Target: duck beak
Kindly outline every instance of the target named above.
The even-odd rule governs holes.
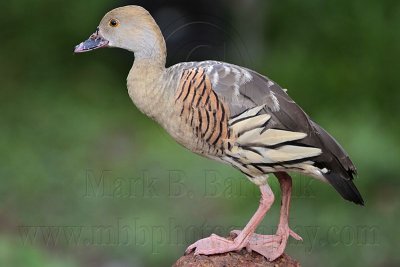
[[[108,47],[109,41],[103,38],[99,32],[99,29],[97,28],[96,32],[91,35],[87,40],[74,47],[74,53],[81,53],[97,49],[99,48]]]

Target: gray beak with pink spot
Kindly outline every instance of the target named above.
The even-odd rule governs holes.
[[[103,38],[99,32],[99,29],[97,28],[96,32],[91,35],[87,40],[81,43],[74,48],[74,53],[81,53],[97,49],[99,48],[108,47],[109,41]]]

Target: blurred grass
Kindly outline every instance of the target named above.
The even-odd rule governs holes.
[[[242,227],[257,207],[258,191],[232,168],[195,156],[178,145],[157,125],[144,117],[131,103],[126,91],[125,80],[134,56],[116,49],[99,51],[77,56],[72,55],[72,47],[88,36],[95,28],[102,15],[112,7],[107,1],[66,2],[38,1],[4,2],[2,25],[13,25],[2,29],[0,112],[1,187],[0,192],[0,266],[115,266],[168,266],[179,257],[189,243],[212,232],[227,235],[230,228]],[[351,155],[359,170],[359,177],[356,182],[366,201],[366,207],[362,208],[345,202],[329,187],[316,181],[307,186],[305,178],[295,179],[295,187],[299,192],[292,205],[291,221],[304,239],[304,243],[291,242],[288,248],[290,254],[307,266],[317,266],[322,261],[327,266],[347,265],[356,266],[397,266],[400,260],[397,250],[399,231],[395,221],[400,219],[399,181],[400,143],[399,110],[400,6],[397,1],[307,1],[271,1],[259,5],[264,9],[265,25],[259,35],[242,41],[250,46],[252,42],[262,42],[266,47],[264,55],[247,61],[261,67],[258,71],[267,75],[289,90],[289,94],[319,123],[336,137]],[[135,229],[128,245],[90,242],[90,231],[86,233],[86,239],[77,244],[60,239],[56,244],[46,243],[40,234],[31,242],[25,242],[20,226],[83,226],[89,229],[94,226],[118,226],[118,221]],[[109,170],[111,196],[87,196],[88,169],[97,180],[103,170]],[[131,179],[141,181],[155,181],[155,195],[137,183],[138,195],[122,197],[117,187],[125,191]],[[356,228],[365,226],[376,229],[373,242],[357,244]],[[260,229],[271,233],[276,225],[279,210],[277,202]],[[232,13],[233,25],[241,24],[228,2],[221,2],[227,13]],[[171,184],[176,191],[181,188],[178,181],[183,183],[184,188],[177,197],[171,197]],[[185,233],[167,238],[176,226]],[[235,63],[242,60],[231,54],[225,60]],[[301,198],[304,187],[312,194]],[[334,236],[330,231],[337,228],[342,231]],[[279,192],[276,182],[272,181],[275,192]],[[216,173],[218,186],[211,180]],[[170,5],[183,8],[187,3]],[[114,6],[128,3],[119,0]],[[145,238],[143,243],[135,236]],[[257,10],[258,3],[250,8]],[[217,194],[209,195],[215,188]]]
[[[63,256],[57,257],[50,255],[50,253],[45,252],[40,249],[34,247],[28,246],[21,246],[19,242],[14,240],[11,238],[0,238],[0,266],[20,266],[43,267],[68,267],[79,266],[74,261],[67,257]]]

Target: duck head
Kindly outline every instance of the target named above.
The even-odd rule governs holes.
[[[109,12],[104,16],[96,30],[88,39],[75,47],[74,52],[76,53],[80,53],[106,47],[115,47],[125,49],[134,52],[136,57],[140,56],[144,57],[158,54],[164,52],[165,54],[165,43],[163,37],[159,28],[154,20],[147,10],[139,6],[135,6],[134,5],[117,8]]]

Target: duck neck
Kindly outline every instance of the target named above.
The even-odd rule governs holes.
[[[165,99],[165,86],[163,82],[166,69],[165,67],[166,61],[166,46],[164,38],[155,21],[152,25],[151,30],[147,31],[146,38],[142,38],[142,43],[138,44],[135,54],[135,60],[127,80],[128,86],[128,91],[131,98],[135,105],[144,113],[150,117],[157,119],[162,112]]]
[[[144,57],[140,53],[138,56],[135,52],[135,60],[127,79],[128,92],[132,100],[139,110],[156,121],[163,109],[163,102],[165,91],[165,86],[163,86],[163,80],[165,72],[165,55],[161,54],[158,56]]]
[[[135,52],[135,59],[133,67],[140,66],[140,67],[153,68],[161,69],[161,70],[165,69],[166,59],[166,51],[161,47],[157,48],[153,47],[154,48],[150,48],[146,51],[143,51]]]
[[[155,22],[152,26],[152,30],[148,30],[146,34],[146,38],[142,38],[138,45],[138,49],[134,50],[135,56],[135,64],[141,65],[145,65],[157,67],[162,69],[165,68],[166,61],[166,57],[167,53],[165,40],[159,28]]]

